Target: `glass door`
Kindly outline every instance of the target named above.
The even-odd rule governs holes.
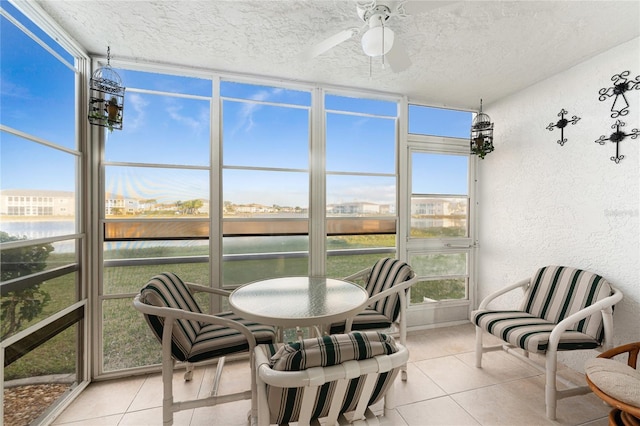
[[[468,141],[462,132],[468,132],[472,113],[458,111],[426,108],[419,111],[425,120],[436,121],[440,124],[449,123],[448,127],[425,129],[431,133],[441,133],[437,136],[409,134],[408,141],[407,213],[409,217],[406,229],[406,258],[421,280],[411,289],[409,316],[409,325],[418,327],[460,323],[468,321],[469,309],[472,304],[473,290],[474,250],[475,246],[473,212],[474,162],[469,154]],[[410,131],[412,130],[411,121],[418,113],[410,111]]]

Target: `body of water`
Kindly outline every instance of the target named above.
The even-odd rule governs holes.
[[[42,220],[32,221],[6,221],[4,220],[0,222],[0,231],[6,232],[7,234],[21,238],[34,239],[47,238],[73,234],[75,233],[75,222],[72,220],[40,221]]]
[[[0,231],[5,232],[11,236],[17,237],[21,239],[25,238],[29,240],[56,237],[73,234],[76,232],[75,227],[75,222],[72,220],[61,220],[43,221],[39,220],[31,221],[24,220],[18,221],[8,221],[2,220],[0,223]],[[54,252],[60,253],[64,252],[66,253],[75,251],[75,240],[67,240],[58,242],[51,244],[54,248]]]

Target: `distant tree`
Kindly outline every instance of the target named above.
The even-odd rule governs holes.
[[[200,209],[203,205],[203,201],[199,199],[193,199],[195,200],[190,200],[182,202],[180,207],[182,208],[180,210],[182,214],[197,214],[199,207]]]
[[[1,308],[0,315],[1,327],[0,325],[1,340],[21,329],[23,323],[31,321],[39,315],[50,300],[50,295],[40,288],[41,282],[16,291],[12,291],[3,296],[0,303]],[[4,250],[0,251],[0,263],[2,267],[0,274],[1,281],[4,282],[19,277],[39,272],[45,269],[48,256],[54,249],[51,244],[43,244]],[[12,236],[5,232],[0,231],[0,242],[6,242],[23,240],[27,237]]]
[[[196,200],[191,200],[189,201],[190,205],[189,206],[190,208],[188,213],[191,214],[197,214],[199,209],[203,206],[203,201],[200,199],[194,199]]]

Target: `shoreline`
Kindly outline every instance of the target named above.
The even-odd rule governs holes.
[[[66,222],[72,222],[76,219],[75,216],[18,216],[0,215],[0,224],[4,222]]]

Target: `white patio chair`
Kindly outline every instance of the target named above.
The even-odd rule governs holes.
[[[320,424],[318,419],[323,419],[322,424],[332,426],[339,422],[353,424],[383,424],[389,419],[385,416],[393,406],[392,394],[394,381],[400,366],[407,362],[409,354],[405,347],[396,343],[392,337],[376,332],[352,332],[354,333],[323,336],[284,345],[257,345],[254,358],[257,374],[257,392],[258,424],[262,426],[272,424],[285,424],[297,421],[299,425]],[[384,398],[384,416],[376,417],[369,407],[382,399]]]
[[[184,282],[173,273],[163,273],[153,277],[135,298],[133,303],[136,309],[142,312],[153,333],[162,344],[163,418],[163,425],[171,425],[173,421],[173,412],[245,399],[252,399],[251,417],[254,421],[257,412],[254,404],[255,398],[255,376],[251,359],[256,344],[273,343],[276,339],[275,328],[241,319],[230,312],[224,312],[213,315],[203,314],[191,291],[202,291],[226,296],[229,292]],[[174,364],[176,360],[188,363],[195,363],[218,359],[213,388],[211,396],[194,400],[174,402],[172,386]],[[251,376],[251,390],[223,395],[218,395],[218,385],[224,364],[225,356],[242,352],[250,354]],[[190,380],[191,372],[189,365],[184,380]]]
[[[623,298],[622,293],[609,284],[604,278],[592,272],[564,266],[546,266],[538,270],[533,277],[525,279],[491,294],[484,299],[477,310],[471,313],[471,320],[476,326],[476,366],[481,367],[482,353],[502,349],[521,358],[535,367],[541,367],[529,359],[529,353],[537,353],[545,356],[546,383],[545,388],[546,414],[550,420],[555,420],[557,400],[576,395],[584,394],[590,391],[585,385],[559,391],[556,384],[557,352],[601,348],[609,349],[613,342],[613,306]],[[519,307],[512,310],[492,310],[487,307],[490,302],[502,295],[518,288],[524,289],[524,297]],[[482,341],[484,331],[504,340],[504,345],[484,347]],[[523,349],[523,355],[513,349]]]
[[[406,345],[406,312],[410,287],[418,281],[414,271],[407,263],[396,259],[384,258],[379,260],[371,267],[344,278],[344,280],[355,282],[364,281],[366,289],[370,296],[367,303],[367,308],[354,317],[342,322],[331,324],[329,334],[347,333],[357,330],[378,330],[385,331],[395,326],[399,336],[400,345]],[[401,368],[401,375],[403,382],[407,378],[406,365]]]

